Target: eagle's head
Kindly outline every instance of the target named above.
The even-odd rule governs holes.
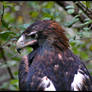
[[[58,47],[59,48],[64,49],[69,47],[68,40],[64,33],[65,32],[62,28],[57,22],[50,20],[41,20],[43,21],[38,21],[29,26],[22,34],[18,41],[17,42],[17,49],[19,50],[27,46],[30,46],[34,49],[36,49],[42,45],[47,41],[51,44]]]

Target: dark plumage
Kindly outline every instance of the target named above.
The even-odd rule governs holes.
[[[30,26],[23,32],[21,38],[18,40],[17,45],[18,50],[27,46],[31,46],[34,50],[26,56],[24,56],[20,64],[19,69],[19,86],[20,90],[28,90],[26,91],[33,90],[40,90],[49,91],[51,90],[56,91],[64,91],[68,90],[69,91],[74,90],[83,91],[83,90],[87,91],[92,90],[91,86],[92,82],[90,75],[87,69],[81,60],[75,55],[72,52],[69,48],[69,43],[67,37],[66,37],[64,32],[65,32],[62,28],[57,22],[49,20],[41,20],[43,21],[38,21],[34,23]]]

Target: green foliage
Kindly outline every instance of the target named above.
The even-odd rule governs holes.
[[[31,8],[34,9],[35,9],[35,11],[31,10],[29,14],[30,14],[30,15],[33,19],[33,20],[37,19],[35,20],[40,20],[43,19],[41,20],[46,19],[50,19],[60,21],[60,19],[61,21],[60,16],[62,16],[63,13],[61,14],[58,9],[57,5],[53,2],[46,2],[42,3],[38,2],[28,2],[28,6],[29,4]],[[53,8],[56,7],[56,9]],[[35,7],[34,8],[34,6],[35,6]],[[39,7],[40,6],[42,7]],[[63,17],[64,17],[64,16],[63,15]]]
[[[65,7],[67,10],[68,14],[73,14],[74,12],[74,6],[69,5]]]
[[[83,4],[88,8],[92,8],[92,2],[90,1],[82,1]]]
[[[18,80],[16,79],[12,80],[10,82],[11,85],[8,87],[12,90],[18,90],[19,89],[18,86]]]
[[[64,26],[69,27],[70,27],[74,24],[79,21],[79,17],[78,19],[79,15],[76,15],[71,21],[67,22],[64,23]]]
[[[16,36],[16,33],[9,31],[2,31],[4,32],[0,32],[0,39],[3,40],[9,40],[14,37],[15,34]]]

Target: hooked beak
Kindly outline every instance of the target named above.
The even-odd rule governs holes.
[[[25,35],[22,35],[19,39],[16,44],[16,47],[19,54],[20,52],[20,50],[25,47],[35,45],[33,44],[37,43],[37,39],[31,39],[33,38],[26,39]]]

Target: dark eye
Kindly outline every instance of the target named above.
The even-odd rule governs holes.
[[[35,38],[35,34],[33,34],[32,33],[31,38]]]
[[[32,33],[31,38],[37,38],[39,36],[37,34],[33,34]]]

